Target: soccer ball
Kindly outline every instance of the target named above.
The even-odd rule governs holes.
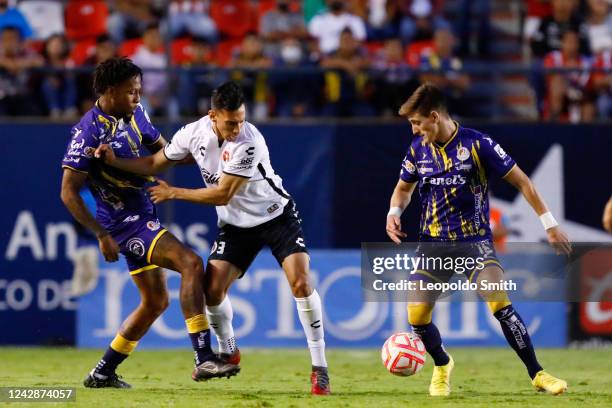
[[[391,335],[385,342],[382,348],[381,355],[383,363],[388,371],[394,375],[403,376],[410,376],[416,374],[423,368],[426,358],[426,352],[424,344],[418,336],[413,333],[408,333],[404,332]]]

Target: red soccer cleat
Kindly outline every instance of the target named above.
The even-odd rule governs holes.
[[[227,363],[235,365],[239,365],[241,358],[240,350],[237,347],[234,352],[230,354],[231,353],[219,353],[218,355],[220,359]]]
[[[327,367],[319,367],[313,366],[311,376],[311,395],[329,395],[331,391],[329,377]]]

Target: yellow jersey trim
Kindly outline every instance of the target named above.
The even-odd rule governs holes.
[[[458,133],[459,127],[459,125],[457,121],[453,120],[453,122],[455,125],[456,126],[451,137],[443,146],[439,146],[435,143],[433,143],[434,147],[435,147],[439,150],[443,150],[444,149],[451,143]]]
[[[501,177],[504,178],[516,167],[517,167],[517,164],[515,163],[507,173],[506,172],[504,176]]]
[[[131,271],[130,270],[130,275],[136,275],[145,271],[157,268],[159,267],[156,265],[147,265],[147,266]]]
[[[160,239],[162,235],[169,231],[165,230],[167,229],[162,229],[156,236],[153,240],[148,250],[146,259],[147,263],[151,263],[151,257],[158,240]]]

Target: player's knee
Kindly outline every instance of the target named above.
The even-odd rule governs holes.
[[[198,255],[191,251],[186,251],[186,253],[181,255],[181,274],[189,274],[203,276],[203,264],[202,260]]]
[[[408,320],[411,325],[416,326],[428,324],[432,322],[432,317],[433,307],[428,304],[416,303],[418,304],[409,304],[407,308],[408,308]]]
[[[312,292],[312,290],[309,282],[308,275],[304,274],[304,276],[301,276],[295,279],[291,282],[291,289],[294,297],[301,298],[308,297]]]

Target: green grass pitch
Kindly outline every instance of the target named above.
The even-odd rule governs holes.
[[[402,378],[387,373],[382,364],[378,350],[329,349],[328,354],[333,395],[328,397],[309,396],[309,357],[306,349],[272,350],[243,349],[242,373],[231,379],[216,379],[201,384],[191,381],[192,356],[189,350],[154,351],[138,350],[120,366],[118,372],[135,387],[131,390],[85,389],[81,381],[101,356],[102,350],[80,350],[65,348],[0,348],[0,386],[68,386],[77,388],[76,403],[44,403],[43,406],[124,407],[317,407],[370,407],[379,408],[397,406],[420,407],[574,407],[582,405],[589,407],[612,407],[612,349],[539,349],[539,359],[548,371],[569,381],[568,393],[556,397],[534,392],[522,365],[511,349],[449,348],[456,364],[452,379],[452,393],[450,397],[433,399],[426,394],[432,368],[430,358],[423,371],[415,376]],[[16,407],[38,406],[42,404],[13,403]]]

